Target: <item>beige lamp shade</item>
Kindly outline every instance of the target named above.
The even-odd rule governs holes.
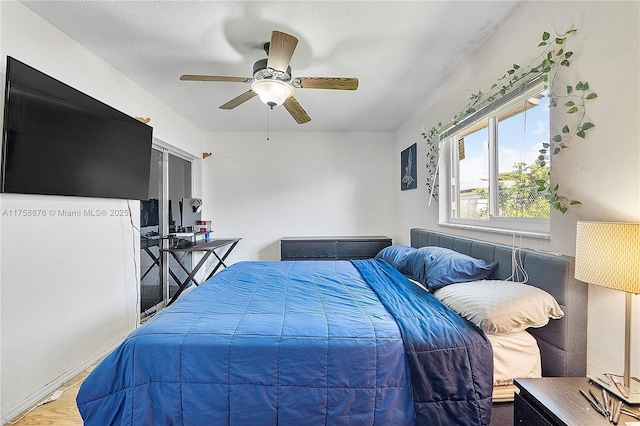
[[[577,222],[575,268],[575,278],[582,281],[593,284],[636,294],[640,294],[640,223],[594,222]]]

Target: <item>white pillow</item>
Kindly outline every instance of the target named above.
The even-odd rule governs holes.
[[[476,281],[449,285],[436,291],[434,295],[444,303],[460,315],[473,323],[486,333],[494,334],[520,331],[530,327],[541,327],[547,324],[550,318],[556,319],[561,318],[564,314],[557,302],[550,294],[541,289],[530,285],[508,281],[489,280]]]

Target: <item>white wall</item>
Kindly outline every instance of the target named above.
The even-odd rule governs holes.
[[[289,236],[368,235],[393,235],[393,191],[399,184],[393,175],[395,162],[399,162],[399,153],[394,152],[392,133],[274,133],[267,142],[264,133],[217,133],[209,135],[204,150],[214,154],[203,161],[203,220],[211,220],[215,237],[242,237],[243,239],[229,258],[231,262],[254,259],[280,260],[279,238]]]
[[[470,56],[398,131],[396,137],[396,152],[419,140],[418,164],[425,164],[427,147],[420,133],[441,121],[446,123],[465,106],[470,95],[481,89],[486,90],[514,64],[527,64],[538,54],[537,45],[543,32],[564,31],[574,25],[579,31],[570,38],[569,50],[575,51],[570,68],[563,70],[561,86],[587,80],[599,98],[589,104],[588,115],[596,127],[590,131],[586,139],[571,141],[569,149],[554,158],[552,179],[559,181],[563,193],[584,203],[572,208],[565,215],[552,212],[550,240],[526,239],[522,245],[574,256],[576,221],[581,220],[640,221],[640,93],[639,71],[640,33],[640,2],[602,2],[529,2],[522,5],[479,51]],[[624,293],[590,285],[589,297],[588,366],[589,373],[623,372]],[[408,244],[410,227],[424,227],[451,233],[511,244],[512,237],[494,234],[456,230],[438,227],[438,203],[433,203],[429,208],[424,166],[418,165],[418,191],[396,191],[395,238]],[[633,374],[640,377],[640,297],[634,296]],[[552,124],[556,134],[566,119],[559,108],[552,111]]]
[[[0,199],[0,264],[1,406],[3,415],[10,418],[59,385],[61,381],[83,368],[138,325],[138,293],[139,237],[127,218],[60,216],[60,210],[95,209],[128,209],[127,201],[84,198],[1,194]],[[172,144],[194,156],[199,156],[204,134],[114,69],[20,4],[13,1],[1,1],[0,6],[1,31],[0,60],[0,80],[5,81],[6,54],[14,57],[132,116],[151,117],[155,137],[165,144]],[[44,209],[48,216],[37,218],[18,217],[3,213],[17,209]],[[135,223],[138,223],[139,203],[133,200],[130,205]]]

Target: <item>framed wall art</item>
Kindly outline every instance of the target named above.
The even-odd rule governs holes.
[[[401,190],[413,189],[417,188],[416,159],[417,143],[415,143],[401,152]]]

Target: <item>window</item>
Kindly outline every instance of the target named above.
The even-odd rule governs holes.
[[[449,146],[443,150],[449,153],[448,167],[441,171],[441,187],[450,189],[444,194],[447,199],[441,206],[441,224],[448,225],[500,230],[504,232],[546,236],[549,232],[550,207],[543,194],[538,192],[537,180],[549,181],[550,158],[541,156],[539,151],[549,140],[549,104],[546,90],[541,82],[533,82],[523,87],[518,94],[507,95],[483,110],[466,119],[443,134],[443,142]]]

